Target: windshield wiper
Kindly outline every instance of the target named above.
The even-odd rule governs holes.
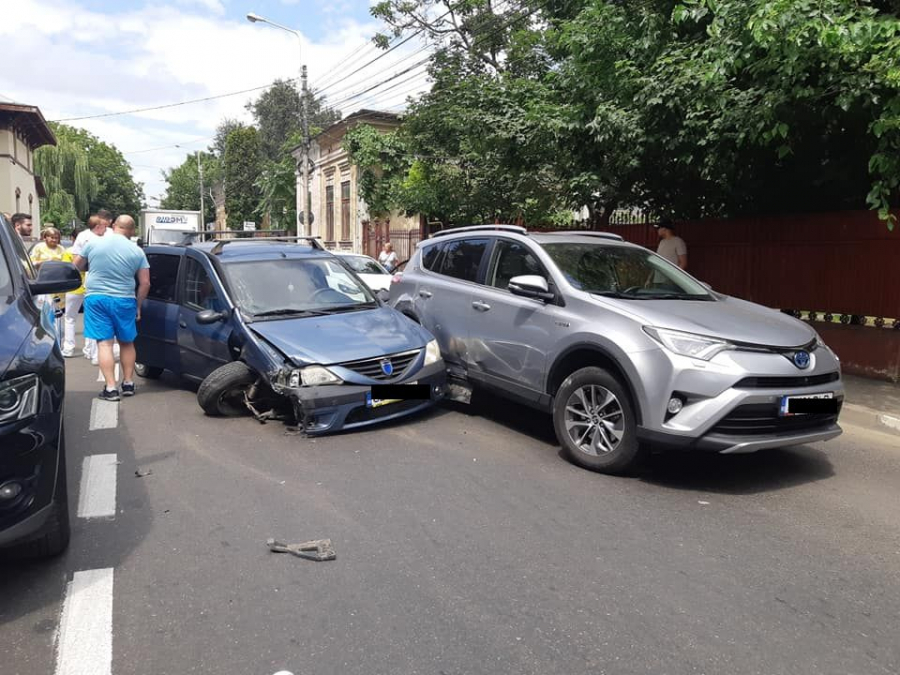
[[[645,296],[646,299],[657,300],[692,300],[709,301],[714,300],[710,295],[699,295],[683,294],[667,293],[665,294],[651,295]]]
[[[365,302],[367,303],[362,303],[339,305],[323,308],[321,312],[326,314],[360,310],[365,309],[372,309],[378,306],[376,302]]]
[[[604,297],[620,299],[635,299],[639,300],[648,299],[644,296],[639,296],[631,294],[627,294],[617,291],[584,290],[584,292]]]
[[[300,309],[281,308],[253,313],[253,318],[295,315],[318,316],[323,316],[328,314],[328,312]]]

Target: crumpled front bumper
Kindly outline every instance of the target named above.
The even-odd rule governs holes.
[[[402,401],[372,408],[367,405],[367,400],[372,385],[343,384],[285,389],[281,392],[290,398],[298,415],[299,421],[308,435],[318,435],[363,427],[416,413],[432,406],[446,395],[446,366],[441,359],[436,363],[422,368],[411,374],[403,381],[391,384],[412,384],[429,385],[430,399]]]

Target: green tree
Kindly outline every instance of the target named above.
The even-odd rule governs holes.
[[[227,136],[222,166],[226,199],[225,207],[228,217],[228,221],[230,229],[239,229],[244,221],[255,221],[254,213],[261,200],[261,194],[256,182],[261,172],[262,162],[258,132],[253,126],[233,129]]]
[[[204,204],[205,208],[204,222],[211,222],[215,220],[215,206],[209,190],[212,188],[211,177],[217,173],[218,159],[206,152],[189,154],[179,166],[163,171],[163,177],[166,182],[165,196],[160,203],[161,207],[166,209],[189,210],[200,211],[200,183],[198,163],[198,153],[202,162],[204,177]]]
[[[56,146],[45,146],[35,151],[35,171],[41,178],[48,196],[40,202],[44,220],[61,224],[68,223],[75,219],[84,219],[95,210],[105,208],[115,213],[138,213],[143,197],[142,186],[133,179],[130,166],[115,146],[106,143],[86,131],[62,124],[50,123],[58,142]]]
[[[269,214],[272,228],[296,231],[297,216],[296,203],[296,164],[291,156],[287,155],[279,162],[267,162],[256,182],[256,187],[260,194],[260,201],[254,213],[260,218]]]
[[[277,80],[254,101],[245,106],[252,113],[259,132],[261,152],[266,159],[279,163],[283,158],[283,147],[286,141],[302,129],[301,95],[292,80]],[[316,97],[313,92],[307,91],[307,100],[310,134],[315,135],[319,131],[340,119],[339,111],[328,108],[324,97]]]

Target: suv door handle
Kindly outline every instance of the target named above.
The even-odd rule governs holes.
[[[491,306],[485,302],[479,301],[472,301],[472,307],[477,310],[484,312],[490,310]]]
[[[433,294],[430,291],[422,289],[418,293],[420,297],[425,298],[431,298]]]
[[[182,328],[187,328],[187,323],[184,321],[179,321],[179,326]]]

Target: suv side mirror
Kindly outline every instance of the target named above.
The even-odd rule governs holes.
[[[76,267],[71,263],[59,261],[47,261],[40,265],[36,279],[29,282],[29,288],[33,296],[68,292],[79,288],[82,284],[81,275]]]
[[[555,298],[555,294],[549,290],[549,287],[546,279],[538,275],[523,275],[514,277],[509,281],[508,290],[515,295],[525,297],[541,300],[547,302],[551,301]]]
[[[203,325],[212,324],[223,320],[228,317],[226,312],[218,312],[212,309],[204,309],[197,313],[196,318],[197,323]]]

